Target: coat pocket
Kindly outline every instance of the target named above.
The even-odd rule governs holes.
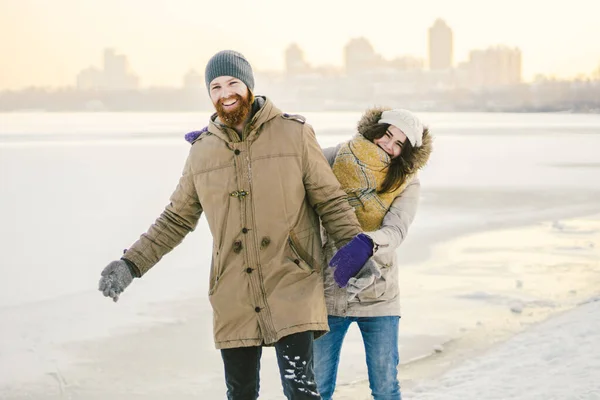
[[[225,211],[224,216],[221,223],[221,231],[219,237],[219,244],[218,242],[219,250],[223,248],[225,236],[227,232],[227,230],[229,215],[230,208],[231,196],[227,196],[227,198],[225,206]]]
[[[379,302],[388,300],[393,293],[393,286],[391,281],[392,277],[390,265],[379,265],[381,272],[381,276],[374,281],[373,283],[357,294],[355,298],[351,302],[367,303]]]
[[[315,271],[315,266],[318,266],[318,264],[310,254],[304,250],[304,248],[300,245],[296,235],[293,231],[290,231],[288,239],[288,244],[290,248],[293,255],[293,261],[299,268],[308,272],[312,272]]]
[[[219,247],[213,247],[213,253],[211,263],[210,277],[209,288],[209,295],[213,294],[215,290],[219,280],[222,273],[221,262],[221,258],[224,246],[224,242],[227,232],[227,228],[229,216],[230,204],[231,198],[229,195],[227,198],[224,216],[222,220],[221,227],[221,231],[219,237],[219,243],[216,245]]]
[[[292,230],[290,233],[289,239],[290,245],[292,249],[296,254],[301,259],[309,266],[311,270],[321,272],[321,264],[314,256],[311,252],[307,251],[305,247],[301,243],[301,242],[295,232]],[[321,250],[319,246],[312,245],[313,250],[317,250],[317,255],[320,259],[321,255]],[[315,233],[311,232],[309,236],[306,237],[306,239],[310,239],[306,242],[309,246],[314,242],[310,241],[316,239],[309,237]]]
[[[213,249],[213,254],[211,262],[210,274],[209,283],[209,291],[208,295],[210,296],[214,293],[220,279],[221,272],[220,263],[220,249]]]

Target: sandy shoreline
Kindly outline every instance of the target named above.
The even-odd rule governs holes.
[[[534,324],[577,305],[594,294],[597,287],[598,264],[585,270],[592,257],[598,259],[600,219],[597,215],[575,218],[598,210],[597,205],[586,202],[590,197],[557,215],[557,208],[548,207],[549,218],[543,211],[531,220],[516,217],[512,220],[501,218],[465,227],[459,234],[450,230],[436,233],[429,258],[424,261],[416,249],[400,254],[407,266],[401,273],[403,316],[401,323],[401,360],[400,377],[404,388],[410,389],[420,381],[433,378]],[[107,332],[107,338],[84,340],[63,343],[58,340],[42,349],[31,348],[31,363],[38,357],[45,359],[43,374],[37,378],[25,379],[0,386],[0,397],[4,399],[161,399],[167,396],[179,399],[197,398],[200,392],[207,398],[223,398],[224,388],[220,355],[213,347],[211,327],[205,314],[210,311],[204,295],[176,301],[158,302],[137,312],[148,321],[133,328]],[[351,332],[343,350],[342,363],[346,362],[346,371],[341,371],[338,399],[369,398],[358,335]],[[261,399],[281,399],[279,379],[273,352],[266,349],[262,364]],[[423,241],[418,236],[433,234],[424,227],[404,243],[409,247],[410,241]],[[119,302],[118,307],[133,307],[125,302]],[[41,354],[51,347],[54,353]],[[545,258],[539,256],[547,251],[550,255]],[[433,352],[436,347],[444,350],[440,353]],[[102,318],[110,318],[111,314],[102,314]]]

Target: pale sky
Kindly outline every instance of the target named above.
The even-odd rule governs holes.
[[[283,51],[294,41],[304,50],[308,62],[313,65],[343,65],[343,46],[352,38],[366,36],[377,52],[387,58],[408,55],[427,58],[427,30],[438,17],[444,19],[454,31],[454,64],[467,60],[469,51],[499,44],[522,49],[524,79],[529,80],[539,73],[561,77],[589,74],[600,65],[600,0],[410,0],[297,0],[105,0],[0,0],[0,89],[17,89],[29,86],[72,86],[79,71],[90,66],[100,66],[103,48],[110,47],[128,56],[130,66],[140,78],[142,86],[166,85],[179,86],[185,73],[192,67],[202,74],[208,57],[226,47],[242,52],[257,70],[283,70]]]

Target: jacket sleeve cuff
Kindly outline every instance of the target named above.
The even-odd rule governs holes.
[[[377,254],[377,252],[384,249],[388,247],[389,245],[386,235],[379,231],[373,231],[369,232],[365,232],[365,236],[366,235],[372,239],[374,246],[373,251],[373,255]]]
[[[141,277],[141,274],[137,266],[131,261],[123,257],[120,259],[123,260],[129,268],[130,272],[134,277],[139,278]]]

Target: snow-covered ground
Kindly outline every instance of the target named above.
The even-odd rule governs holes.
[[[527,400],[600,400],[600,297],[541,323],[491,348],[478,356],[464,360],[440,377],[422,382],[403,390],[403,400],[504,400],[508,399]],[[340,388],[335,400],[359,400],[370,399],[369,390],[364,382]],[[434,356],[425,362],[426,368],[435,369],[435,364],[442,362],[438,357]]]
[[[429,356],[401,365],[399,374],[405,399],[600,399],[600,263],[600,215],[584,218],[540,223],[528,226],[465,236],[440,246],[430,261],[423,263],[417,271],[403,271],[403,277],[416,285],[406,295],[403,329],[435,332],[434,336],[447,339],[431,347]],[[364,380],[340,386],[336,400],[370,399],[368,385]],[[401,336],[400,343],[405,355],[415,343],[403,343]],[[436,266],[436,259],[449,270],[445,273]]]
[[[407,238],[399,251],[403,316],[400,324],[401,380],[405,399],[486,399],[594,399],[591,387],[598,380],[598,353],[598,303],[576,306],[600,294],[600,188],[598,155],[600,144],[600,116],[430,115],[436,134],[434,157],[421,177],[423,188],[420,210]],[[178,178],[188,147],[180,133],[197,127],[191,115],[152,115],[151,129],[144,125],[148,115],[103,115],[101,124],[95,124],[96,115],[51,115],[1,117],[0,137],[0,283],[0,399],[70,399],[99,400],[224,398],[222,363],[212,341],[212,317],[206,294],[211,241],[205,221],[153,270],[130,286],[116,305],[100,295],[96,289],[100,270],[143,232],[163,208]],[[351,329],[343,346],[336,399],[363,399],[369,396],[362,344],[357,329]],[[261,371],[261,400],[282,399],[278,370],[272,349],[265,349]],[[311,115],[314,128],[341,129],[340,120],[354,122],[357,116]],[[346,137],[326,134],[318,137],[323,146],[333,145]],[[565,147],[565,131],[579,142],[577,147]],[[128,135],[138,125],[143,132]],[[3,132],[8,126],[23,132]],[[36,133],[47,126],[52,131]]]
[[[494,347],[484,354],[466,361],[433,382],[420,385],[404,394],[404,398],[410,400],[462,400],[471,399],[502,400],[509,399],[532,400],[595,400],[600,399],[600,299],[580,306],[537,325]]]

